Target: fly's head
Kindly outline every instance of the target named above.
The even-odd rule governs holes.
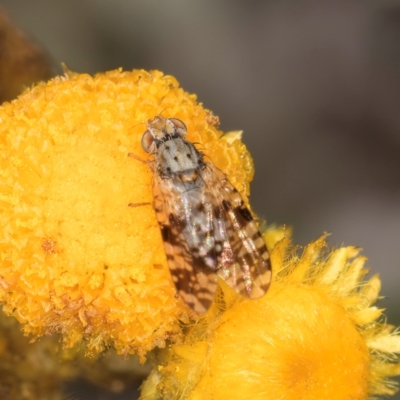
[[[147,122],[147,129],[142,138],[142,147],[145,152],[153,154],[156,153],[158,148],[167,141],[182,138],[186,135],[187,131],[186,125],[180,120],[175,118],[164,118],[160,116],[156,116],[155,118]]]

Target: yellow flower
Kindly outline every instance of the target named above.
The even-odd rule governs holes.
[[[269,294],[258,300],[243,300],[221,280],[215,302],[208,313],[193,322],[187,308],[175,295],[154,210],[151,206],[129,207],[129,203],[152,202],[151,172],[147,165],[129,157],[128,152],[146,158],[140,144],[147,120],[158,114],[183,120],[188,127],[188,139],[197,143],[214,164],[225,172],[246,200],[254,170],[252,161],[237,132],[225,135],[217,129],[218,119],[196,102],[196,97],[183,91],[174,78],[155,71],[123,72],[119,70],[93,76],[70,73],[27,91],[18,98],[0,107],[0,219],[2,230],[0,237],[0,300],[6,313],[14,315],[24,326],[24,331],[35,336],[57,332],[62,334],[65,347],[70,348],[84,339],[90,355],[112,345],[120,354],[135,353],[143,360],[148,351],[169,341],[166,349],[157,351],[156,365],[142,390],[142,399],[264,399],[365,399],[374,395],[395,393],[395,386],[388,378],[400,373],[400,340],[396,330],[380,320],[382,311],[374,306],[379,294],[380,282],[376,275],[365,282],[364,259],[354,247],[340,248],[328,254],[324,237],[309,245],[300,258],[290,247],[289,230],[269,229],[263,236],[271,249],[274,277]]]
[[[111,345],[121,353],[136,353],[143,357],[153,346],[163,346],[166,339],[175,339],[180,333],[179,319],[186,319],[187,308],[175,295],[154,210],[151,206],[128,207],[129,203],[152,202],[152,174],[148,166],[128,156],[129,151],[145,159],[140,143],[146,121],[160,113],[183,120],[187,126],[189,140],[196,142],[212,161],[229,175],[233,184],[246,196],[253,173],[252,159],[236,134],[222,137],[222,132],[217,129],[218,119],[196,102],[196,97],[183,91],[173,77],[157,72],[117,70],[94,76],[70,73],[34,87],[10,103],[4,103],[0,110],[0,219],[2,230],[0,237],[0,300],[6,313],[14,315],[24,326],[25,332],[36,336],[56,332],[62,333],[65,346],[70,347],[86,338],[88,352],[94,354]]]
[[[175,344],[159,352],[156,366],[143,387],[142,398],[147,400],[161,398],[165,399],[218,400],[266,399],[305,400],[359,400],[382,394],[393,394],[395,390],[393,383],[386,378],[400,373],[400,337],[392,327],[378,321],[382,311],[373,305],[378,298],[381,280],[376,275],[365,282],[364,257],[359,255],[359,249],[354,247],[342,247],[327,254],[325,236],[306,247],[302,256],[298,257],[290,247],[290,240],[286,237],[275,245],[272,251],[272,264],[274,268],[274,279],[267,295],[258,300],[244,300],[232,295],[232,291],[222,285],[219,308],[226,311],[207,315],[190,328],[182,344]],[[278,230],[275,235],[272,231],[268,236],[278,238],[282,232]]]

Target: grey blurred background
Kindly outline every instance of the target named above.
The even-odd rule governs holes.
[[[379,305],[387,308],[389,323],[400,324],[400,116],[400,2],[385,0],[369,1],[347,0],[162,0],[35,0],[0,0],[16,24],[48,50],[56,62],[65,61],[72,70],[92,73],[122,67],[129,70],[135,68],[158,69],[175,76],[185,90],[197,94],[199,99],[220,118],[223,131],[243,129],[245,141],[255,160],[256,176],[252,186],[251,202],[257,213],[269,222],[293,226],[295,242],[304,245],[325,231],[332,232],[329,242],[333,246],[352,244],[362,246],[372,272],[381,274],[384,298]],[[96,397],[82,397],[89,399],[110,399],[100,392]]]

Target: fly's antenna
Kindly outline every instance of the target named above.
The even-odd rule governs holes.
[[[163,112],[167,110],[172,108],[173,107],[170,106],[166,107],[161,111],[157,114],[161,116]]]
[[[140,125],[145,125],[148,123],[146,122],[141,122],[139,123],[134,125],[128,128],[128,130],[134,129],[136,127]]]

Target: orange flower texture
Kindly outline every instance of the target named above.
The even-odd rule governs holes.
[[[95,354],[112,344],[120,353],[136,353],[143,357],[146,352],[180,334],[179,320],[187,318],[187,308],[176,296],[167,265],[159,227],[152,206],[128,207],[129,203],[152,202],[152,174],[148,166],[127,156],[130,152],[146,158],[140,143],[148,119],[161,113],[186,121],[189,140],[199,143],[213,162],[231,176],[232,182],[245,198],[253,172],[252,159],[237,135],[225,135],[217,129],[218,119],[196,102],[196,97],[183,91],[174,78],[156,71],[150,72],[142,71],[124,72],[117,70],[93,76],[70,73],[41,84],[0,108],[1,150],[1,180],[0,197],[2,205],[1,220],[3,228],[0,243],[2,258],[0,281],[0,297],[6,313],[14,315],[24,326],[25,332],[38,336],[55,332],[63,333],[65,346],[73,346],[85,338],[88,352]]]
[[[123,71],[119,69],[93,76],[66,71],[64,75],[27,90],[16,99],[0,106],[0,218],[2,229],[0,236],[0,301],[5,313],[13,316],[22,324],[24,333],[33,338],[56,333],[61,334],[64,350],[86,346],[86,354],[94,356],[112,346],[121,356],[138,355],[142,363],[152,349],[158,348],[150,358],[154,368],[142,387],[142,400],[208,399],[363,400],[396,393],[396,385],[389,378],[400,373],[400,338],[396,329],[386,323],[382,311],[374,305],[379,298],[380,282],[378,275],[366,279],[365,259],[353,245],[329,250],[324,236],[300,250],[292,245],[289,228],[269,226],[262,234],[271,255],[273,274],[271,287],[266,295],[254,300],[242,298],[220,279],[215,300],[206,314],[196,315],[175,292],[153,203],[151,168],[137,159],[151,160],[140,144],[148,120],[158,115],[183,121],[187,129],[187,137],[214,165],[225,173],[248,207],[249,185],[254,173],[252,158],[241,140],[241,132],[223,133],[219,128],[219,120],[190,94],[181,89],[175,78],[156,71]]]

